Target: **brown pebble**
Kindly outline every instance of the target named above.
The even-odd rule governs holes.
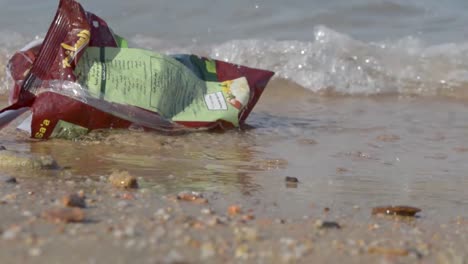
[[[380,135],[376,138],[378,141],[387,142],[394,142],[400,140],[400,137],[396,135],[393,135],[390,134],[386,135]]]
[[[109,177],[109,181],[114,187],[125,188],[127,189],[132,188],[138,188],[138,182],[135,176],[130,175],[129,172],[125,171],[120,172],[118,171],[114,171]]]
[[[337,173],[342,173],[350,171],[349,170],[345,168],[340,167],[339,166],[336,170]]]
[[[83,222],[85,218],[85,214],[83,210],[78,208],[61,208],[57,209],[52,209],[45,211],[42,213],[42,217],[50,221],[60,223],[62,223]]]
[[[408,256],[410,252],[406,249],[397,248],[393,248],[375,247],[371,247],[369,248],[368,249],[368,253],[371,254],[391,255],[394,256]]]
[[[337,222],[329,221],[325,221],[317,220],[315,224],[317,228],[324,229],[341,229],[341,224],[340,226]]]
[[[7,149],[3,146],[0,146],[0,151],[5,150]]]
[[[390,215],[405,216],[414,217],[417,213],[421,211],[421,209],[415,207],[407,206],[383,206],[381,207],[374,207],[372,210],[372,214],[375,215]]]
[[[255,219],[255,216],[252,214],[247,214],[242,216],[242,220],[246,221],[250,221]]]
[[[228,214],[232,216],[241,214],[242,212],[242,210],[240,206],[238,205],[232,205],[228,207]]]
[[[71,195],[64,196],[62,199],[62,204],[67,207],[71,207],[86,208],[86,203],[84,194],[80,195],[81,194],[69,194]]]
[[[286,182],[289,183],[297,183],[299,182],[298,178],[294,177],[287,176],[285,179]]]
[[[179,200],[191,202],[198,204],[204,204],[208,203],[208,200],[204,198],[202,194],[197,192],[189,192],[185,191],[180,193],[177,195],[177,200]]]
[[[330,208],[326,207],[325,207],[323,211],[326,213],[330,212]]]

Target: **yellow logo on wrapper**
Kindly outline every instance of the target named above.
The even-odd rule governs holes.
[[[38,139],[42,139],[43,138],[45,133],[47,132],[47,128],[50,124],[50,120],[46,119],[44,119],[42,123],[40,125],[39,131],[36,133],[34,137]]]
[[[77,35],[79,38],[76,43],[72,46],[65,43],[61,43],[61,47],[66,50],[65,53],[67,56],[63,59],[62,64],[63,68],[71,67],[71,63],[75,58],[77,53],[81,51],[89,42],[90,40],[90,32],[87,30],[82,30]]]

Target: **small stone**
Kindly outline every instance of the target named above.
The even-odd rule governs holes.
[[[336,170],[337,173],[342,173],[350,171],[349,170],[345,168],[341,167],[338,167]]]
[[[250,221],[255,219],[255,215],[251,214],[246,214],[242,216],[242,220],[246,221]]]
[[[232,216],[238,215],[242,213],[242,210],[240,206],[238,205],[232,205],[228,207],[228,214]]]
[[[277,224],[284,224],[287,222],[283,219],[278,218],[273,221]]]
[[[299,182],[298,178],[289,176],[288,175],[285,179],[286,182],[291,183],[297,183]]]
[[[15,184],[17,183],[17,179],[14,177],[9,176],[5,176],[1,175],[0,178],[0,183],[4,183]]]
[[[389,134],[387,135],[380,135],[376,138],[378,141],[387,142],[394,142],[400,140],[400,137],[396,135]]]
[[[195,192],[183,191],[178,194],[176,198],[179,200],[191,202],[199,204],[204,204],[208,203],[208,200],[204,198],[202,194],[197,192]]]
[[[406,249],[398,248],[393,248],[375,247],[369,247],[368,249],[368,253],[371,254],[389,255],[394,256],[408,256],[410,253],[410,251]]]
[[[221,218],[217,216],[214,216],[210,218],[206,221],[206,224],[209,226],[214,226],[224,224],[224,222]]]
[[[330,221],[326,221],[318,220],[315,222],[315,226],[318,228],[323,229],[341,229],[341,226],[336,222]]]
[[[206,215],[210,215],[214,213],[213,212],[211,209],[207,208],[203,208],[202,210],[201,208],[201,213]]]
[[[33,215],[34,214],[30,211],[26,210],[22,212],[22,215],[26,217],[32,217]]]
[[[42,213],[42,217],[50,221],[60,223],[60,222],[65,223],[79,222],[83,222],[85,218],[85,214],[83,210],[78,208],[61,208],[59,209],[53,209],[45,211]]]
[[[372,215],[393,215],[400,216],[415,217],[416,213],[420,212],[422,210],[420,209],[415,207],[409,206],[383,206],[381,207],[374,207],[372,210]]]
[[[5,150],[7,149],[3,146],[0,146],[0,151]]]
[[[39,248],[31,248],[29,251],[29,255],[33,257],[40,256],[42,254],[42,250]]]
[[[118,171],[114,171],[109,177],[109,182],[115,187],[128,189],[133,188],[138,188],[138,182],[136,177],[129,174],[129,172],[125,171],[120,172]]]
[[[71,194],[63,197],[62,200],[62,204],[67,207],[71,207],[86,208],[86,203],[84,193],[80,194]]]

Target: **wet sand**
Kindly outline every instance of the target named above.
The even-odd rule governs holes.
[[[33,170],[16,165],[3,165],[0,171],[3,180],[0,184],[0,254],[3,263],[129,263],[216,263],[223,262],[280,263],[285,262],[312,263],[463,263],[467,261],[468,204],[465,192],[468,182],[466,178],[468,151],[468,103],[439,98],[383,96],[375,97],[348,97],[316,95],[285,81],[274,80],[248,120],[253,128],[243,131],[231,131],[224,133],[198,133],[175,137],[132,131],[107,131],[92,133],[76,141],[54,140],[42,142],[31,141],[14,130],[14,125],[0,132],[0,144],[8,150],[20,151],[19,155],[51,155],[59,167]],[[45,219],[42,215],[52,208],[62,208],[62,196],[81,191],[85,194],[87,205],[84,222],[63,224]],[[371,215],[372,207],[383,205],[410,205],[423,209],[415,218]],[[116,170],[127,171],[138,179],[139,189],[129,190],[116,188],[107,179]],[[205,200],[187,201],[175,198],[182,191],[202,193]],[[285,181],[286,176],[298,178],[299,182],[292,184]],[[240,211],[229,213],[228,207],[238,204]],[[18,183],[6,183],[6,176],[16,177]]]

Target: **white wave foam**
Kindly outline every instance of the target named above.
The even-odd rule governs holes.
[[[447,44],[435,46],[427,46],[420,40],[412,37],[408,37],[397,41],[388,41],[377,43],[364,43],[351,38],[322,26],[315,29],[315,42],[285,41],[246,40],[232,41],[212,47],[210,54],[212,57],[231,62],[269,69],[276,71],[278,76],[293,81],[314,92],[329,91],[353,95],[361,94],[368,95],[389,93],[435,95],[441,94],[449,95],[468,88],[468,43],[458,44]]]

